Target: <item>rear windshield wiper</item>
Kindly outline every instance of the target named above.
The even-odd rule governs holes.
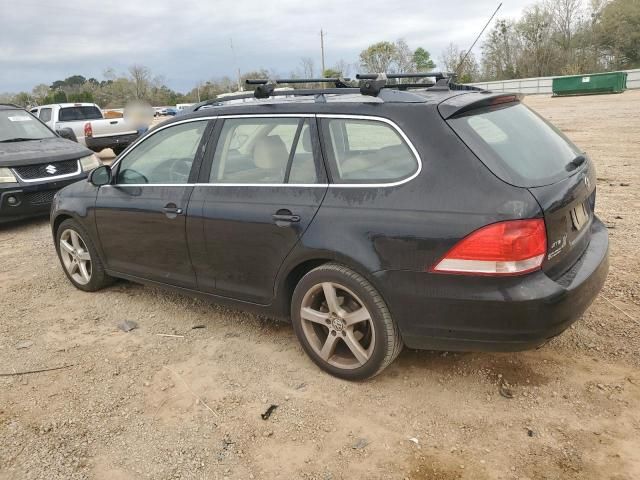
[[[31,138],[17,137],[15,138],[11,138],[3,140],[0,140],[0,143],[7,143],[16,142],[27,141],[42,140],[42,138]]]
[[[580,166],[586,161],[586,157],[581,154],[577,156],[571,161],[565,167],[567,171],[572,171],[579,167]]]

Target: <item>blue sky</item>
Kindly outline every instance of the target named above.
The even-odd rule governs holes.
[[[318,72],[320,67],[319,31],[321,27],[327,32],[325,43],[327,68],[341,60],[351,64],[356,62],[360,51],[372,42],[404,38],[411,48],[424,47],[438,60],[441,52],[451,41],[465,49],[469,46],[499,2],[474,0],[405,2],[392,3],[387,0],[370,0],[366,2],[336,0],[306,1],[289,0],[268,2],[251,0],[219,1],[187,0],[136,0],[122,1],[66,0],[62,2],[35,0],[0,0],[2,24],[0,31],[0,93],[29,90],[38,83],[48,83],[75,74],[101,79],[107,66],[124,73],[131,64],[145,64],[157,75],[162,76],[168,86],[179,91],[188,91],[199,82],[226,75],[233,76],[236,68],[246,71],[263,67],[284,76],[301,68],[300,57],[312,57]],[[506,0],[497,17],[518,17],[531,0]],[[229,47],[232,38],[235,55]]]

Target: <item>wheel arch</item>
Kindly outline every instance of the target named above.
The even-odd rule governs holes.
[[[341,255],[331,254],[328,252],[318,252],[317,254],[289,262],[287,266],[281,270],[280,279],[276,283],[276,289],[274,297],[274,305],[277,315],[290,321],[290,313],[291,301],[295,288],[301,279],[310,271],[326,263],[335,263],[343,265],[361,275],[365,278],[380,292],[379,286],[374,275],[360,263],[350,258]]]

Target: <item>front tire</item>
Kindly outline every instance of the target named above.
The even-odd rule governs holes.
[[[291,307],[291,314],[294,330],[304,350],[319,367],[337,377],[349,380],[363,380],[377,375],[397,357],[403,346],[398,327],[391,317],[388,307],[378,292],[363,276],[340,264],[329,263],[313,269],[301,279],[294,291]]]
[[[104,268],[96,249],[88,233],[75,221],[71,219],[67,219],[60,224],[56,233],[56,249],[63,269],[67,277],[75,287],[81,290],[93,292],[103,288],[113,282],[111,278],[105,273]]]

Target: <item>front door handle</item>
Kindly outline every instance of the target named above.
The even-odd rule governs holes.
[[[183,209],[178,207],[173,203],[169,203],[163,208],[163,212],[164,210],[166,216],[170,218],[174,218],[178,215],[180,215],[183,213]]]
[[[272,217],[277,226],[287,226],[292,223],[296,223],[300,221],[300,216],[293,214],[290,210],[286,209],[279,209]]]

